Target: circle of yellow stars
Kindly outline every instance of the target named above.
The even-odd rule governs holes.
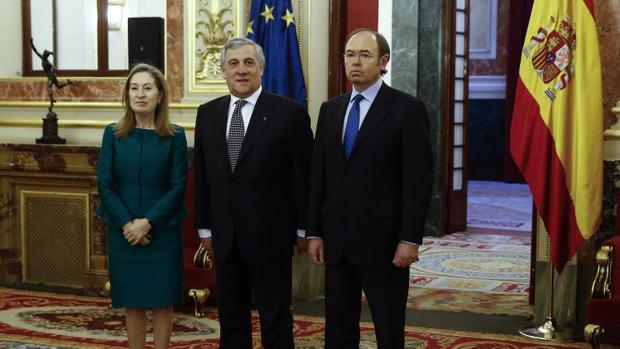
[[[264,18],[266,25],[270,20],[275,21],[273,13],[274,6],[270,7],[266,4],[264,10],[259,14]],[[291,24],[295,25],[294,17],[293,13],[287,8],[285,12],[284,16],[280,17],[286,22],[287,27],[291,25]],[[247,34],[253,33],[253,26],[254,22],[252,19],[248,24]]]

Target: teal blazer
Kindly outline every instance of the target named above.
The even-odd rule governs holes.
[[[173,125],[175,132],[172,137],[160,137],[155,131],[136,128],[124,139],[114,136],[114,123],[105,127],[97,169],[97,181],[101,204],[96,211],[108,225],[108,229],[121,230],[126,223],[137,218],[148,218],[154,229],[180,223],[187,214],[187,210],[183,204],[188,169],[186,136],[182,127]]]

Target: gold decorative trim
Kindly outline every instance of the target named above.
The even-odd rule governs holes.
[[[121,102],[56,102],[55,105],[56,109],[104,109],[113,110],[122,108]],[[49,106],[49,101],[0,101],[0,108],[36,108],[47,109]],[[170,103],[168,108],[172,111],[177,110],[195,110],[198,108],[199,104],[179,103]]]
[[[610,129],[606,129],[603,134],[604,136],[604,140],[609,141],[620,140],[620,130]]]
[[[596,255],[597,271],[592,286],[592,298],[611,298],[610,285],[611,287],[611,270],[613,262],[613,246],[609,245],[603,245],[599,250]]]
[[[592,324],[587,324],[584,329],[584,339],[590,344],[593,349],[599,349],[600,347],[600,335],[604,332],[602,328],[598,325]]]
[[[192,259],[194,267],[203,269],[206,271],[210,271],[212,268],[212,261],[208,251],[201,242],[200,243]]]
[[[205,303],[207,299],[210,295],[211,291],[207,288],[208,289],[190,289],[188,292],[188,296],[192,298],[194,302],[194,313],[195,317],[201,318],[205,316],[205,313],[203,309]]]
[[[40,191],[22,190],[19,192],[20,198],[19,206],[20,214],[20,238],[22,265],[21,271],[22,281],[26,280],[27,268],[27,264],[25,261],[27,260],[26,247],[25,214],[25,201],[26,195],[29,195],[41,197],[54,197],[63,196],[83,198],[85,205],[85,226],[87,231],[85,233],[85,265],[87,270],[90,269],[90,220],[90,199],[88,193],[72,193],[52,191]]]
[[[56,108],[73,109],[116,109],[121,108],[121,104],[117,102],[56,102],[55,105]],[[46,109],[50,106],[48,101],[0,101],[0,108],[35,108]]]
[[[111,296],[111,282],[108,280],[104,285],[102,289],[102,294],[106,297],[110,298]]]
[[[302,71],[305,67],[307,74],[304,75],[306,86],[307,109],[309,112],[312,99],[311,96],[312,64],[311,64],[307,53],[310,52],[312,30],[305,30],[306,37],[303,36],[304,31],[300,30],[298,43],[300,48],[300,58],[302,61]],[[307,22],[305,23],[305,28],[312,28],[312,17],[311,15],[312,11],[310,1],[305,1],[302,7],[302,0],[299,0],[300,7],[299,14],[300,18],[305,15]]]
[[[612,129],[608,129],[604,131],[604,140],[620,140],[620,130]],[[617,105],[610,110],[615,114],[616,118],[620,117],[620,100]]]
[[[109,124],[118,121],[116,120],[88,120],[66,119],[59,119],[58,122],[59,126],[78,128],[90,128],[101,129]],[[0,119],[0,126],[13,127],[41,127],[42,123],[41,119]],[[173,123],[180,126],[187,130],[194,130],[195,124],[194,122],[175,122]]]
[[[33,153],[29,152],[17,152],[13,154],[11,161],[7,164],[10,169],[22,169],[25,167],[37,167],[36,159],[34,157]]]
[[[300,57],[300,58],[303,57],[303,54],[305,50],[302,48],[304,24],[304,13],[303,0],[298,0],[297,3],[296,21],[295,21],[297,40],[298,38],[298,46]]]
[[[108,121],[104,120],[58,120],[58,124],[61,126],[75,127],[86,128],[101,128],[113,122],[112,120]],[[37,127],[42,125],[41,119],[0,119],[0,126],[17,127]]]
[[[188,50],[189,66],[187,70],[189,79],[189,93],[206,92],[217,93],[228,92],[227,86],[224,80],[220,77],[216,78],[209,76],[199,79],[200,72],[196,70],[197,60],[197,40],[201,37],[205,37],[206,43],[209,47],[205,47],[210,54],[207,59],[213,61],[216,57],[210,53],[217,52],[217,46],[223,45],[222,38],[226,40],[231,36],[246,36],[242,29],[245,28],[243,14],[241,10],[241,0],[226,0],[223,4],[223,8],[231,7],[232,11],[232,20],[222,19],[220,9],[220,0],[187,0],[188,10],[188,36],[189,46]],[[208,14],[209,18],[209,22],[199,23],[197,16],[199,12],[204,12]],[[198,24],[208,26],[206,33],[198,29]],[[227,24],[232,24],[233,30],[226,33]],[[199,10],[197,7],[197,2],[204,4]],[[211,6],[211,10],[207,9],[207,4]],[[219,54],[217,54],[217,61],[219,65]]]
[[[612,260],[613,246],[611,245],[603,245],[599,250],[596,255],[596,261],[598,265],[610,265],[612,264]]]

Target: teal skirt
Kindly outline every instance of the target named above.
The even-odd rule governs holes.
[[[144,246],[139,245],[131,246],[125,239],[121,231],[108,229],[109,276],[111,287],[112,306],[118,308],[165,308],[184,303],[183,277],[183,261],[182,232],[180,224],[151,230],[151,244]]]

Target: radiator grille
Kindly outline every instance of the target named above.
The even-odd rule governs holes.
[[[86,269],[88,225],[88,194],[67,194],[21,191],[23,242],[23,281],[29,283],[42,283],[48,285],[52,285],[72,287],[81,287],[83,282],[83,276]]]

